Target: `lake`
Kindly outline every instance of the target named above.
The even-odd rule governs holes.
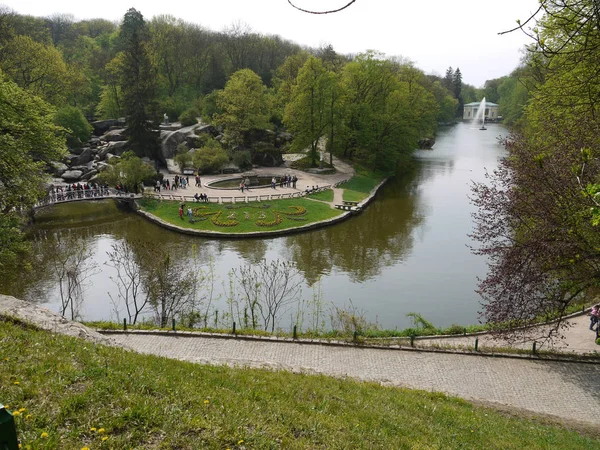
[[[468,236],[473,227],[471,213],[475,210],[469,200],[471,181],[483,181],[486,169],[491,172],[506,153],[498,138],[509,133],[499,124],[489,124],[485,132],[468,123],[460,123],[455,126],[441,129],[432,150],[415,151],[414,166],[406,174],[390,180],[363,213],[337,225],[305,233],[270,239],[211,239],[182,235],[162,229],[129,212],[119,210],[113,202],[59,205],[39,215],[30,235],[35,249],[32,272],[20,275],[19,282],[0,281],[0,290],[10,295],[32,300],[58,311],[60,298],[52,261],[52,243],[57,233],[85,239],[97,269],[86,281],[81,312],[83,320],[118,320],[109,294],[116,296],[115,270],[108,265],[107,251],[119,240],[140,239],[168,250],[189,265],[195,260],[204,265],[212,261],[215,277],[214,292],[222,297],[214,301],[214,308],[225,311],[230,270],[248,262],[254,264],[263,259],[295,262],[303,278],[303,297],[308,303],[318,298],[326,312],[332,305],[347,306],[351,304],[369,320],[389,329],[404,328],[412,324],[406,313],[417,312],[437,326],[462,325],[478,323],[481,298],[475,292],[478,277],[484,277],[487,269],[485,258],[471,254],[469,247],[472,243]],[[287,330],[292,324],[293,307],[280,318],[278,326]]]

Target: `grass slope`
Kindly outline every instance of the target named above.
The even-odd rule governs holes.
[[[179,206],[182,202],[174,201],[161,201],[144,199],[139,202],[142,209],[153,214],[167,222],[181,227],[209,231],[215,231],[227,233],[243,233],[261,231],[271,231],[295,228],[335,217],[341,214],[341,211],[331,209],[329,205],[301,198],[296,199],[278,200],[263,202],[238,203],[225,205],[212,203],[185,203],[185,211],[189,207],[196,211],[194,219],[198,220],[191,224],[184,210],[184,219],[179,218]],[[229,223],[231,226],[217,225],[214,219],[219,212],[221,213],[216,220],[217,223]],[[262,220],[270,225],[260,226],[256,223]],[[303,210],[307,210],[304,214],[297,214]],[[278,216],[281,220],[278,224]]]
[[[345,183],[342,184],[338,187],[344,189],[343,196],[343,201],[353,201],[360,202],[368,196],[370,192],[382,179],[371,176],[359,175],[357,174]]]
[[[19,413],[15,418],[24,449],[189,449],[379,449],[577,449],[600,449],[600,442],[567,430],[528,419],[510,417],[443,395],[381,386],[376,384],[283,372],[197,365],[95,345],[79,339],[55,335],[0,317],[0,400]]]

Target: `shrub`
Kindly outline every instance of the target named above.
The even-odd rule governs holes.
[[[252,159],[251,155],[249,151],[243,150],[245,151],[236,151],[233,155],[233,163],[238,166],[240,170],[244,171],[250,169],[252,166]]]
[[[85,118],[82,112],[78,108],[71,106],[64,106],[56,112],[54,120],[55,124],[63,127],[68,130],[67,139],[67,144],[71,147],[80,147],[82,142],[88,141],[92,130],[92,127]]]
[[[183,127],[194,125],[198,123],[197,117],[201,116],[199,112],[196,108],[191,107],[179,115],[179,121]]]

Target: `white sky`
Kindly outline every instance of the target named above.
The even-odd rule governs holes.
[[[423,71],[443,75],[449,66],[460,68],[464,82],[481,88],[486,80],[507,75],[518,65],[523,47],[529,41],[520,31],[498,37],[498,32],[513,28],[517,19],[525,20],[539,5],[539,0],[503,0],[499,1],[481,0],[358,0],[342,12],[326,15],[307,14],[293,9],[286,0],[193,0],[189,1],[129,0],[105,0],[98,2],[87,0],[0,0],[0,4],[4,4],[18,13],[44,17],[57,13],[71,13],[76,20],[98,18],[120,21],[128,8],[134,7],[149,21],[154,15],[167,14],[215,31],[220,31],[236,22],[245,22],[255,32],[278,35],[302,45],[317,47],[323,44],[331,44],[338,53],[359,53],[369,49],[380,51],[388,56],[402,56],[411,60]],[[293,0],[297,6],[307,9],[335,10],[350,0]]]

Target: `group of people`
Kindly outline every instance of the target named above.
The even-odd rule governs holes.
[[[206,193],[199,193],[201,194],[195,193],[194,198],[196,202],[200,202],[200,201],[204,202],[208,202],[209,201],[208,197]]]
[[[51,185],[49,194],[53,201],[60,201],[78,198],[89,198],[108,195],[109,193],[109,188],[108,184],[103,185],[96,183],[74,183],[63,186],[59,185]]]
[[[161,181],[157,180],[154,188],[155,192],[160,192],[161,189],[166,190],[176,190],[180,188],[185,189],[190,185],[190,181],[189,176],[183,176],[175,175],[172,182],[167,178],[165,178]],[[201,181],[199,176],[195,176],[196,186],[197,187],[201,186]]]
[[[292,176],[288,174],[286,174],[279,178],[279,183],[275,177],[272,178],[271,183],[271,188],[273,189],[277,188],[276,187],[278,183],[280,187],[289,187],[296,188],[296,186],[298,179],[296,175]]]

